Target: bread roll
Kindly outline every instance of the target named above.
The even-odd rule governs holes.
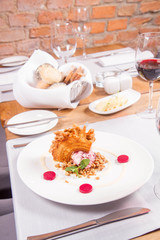
[[[41,80],[40,82],[39,80],[36,86],[36,88],[45,89],[47,89],[50,85],[46,83]]]
[[[37,80],[41,81],[41,80],[46,83],[50,85],[56,83],[61,82],[62,80],[62,73],[51,65],[51,64],[46,63],[41,65],[37,68],[36,72],[36,76]]]

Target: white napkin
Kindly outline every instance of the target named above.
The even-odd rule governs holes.
[[[44,63],[50,63],[56,68],[58,67],[58,63],[52,56],[45,52],[40,50],[35,50],[30,58],[24,66],[20,69],[18,73],[18,77],[17,81],[13,84],[13,90],[15,98],[22,106],[30,108],[76,108],[80,100],[90,95],[93,89],[92,80],[90,72],[83,64],[74,62],[66,64],[60,67],[60,71],[64,71],[70,68],[72,64],[77,67],[80,66],[84,69],[85,75],[81,80],[75,81],[68,85],[55,88],[51,89],[39,89],[35,87],[35,83],[34,74],[38,66]]]
[[[105,66],[111,66],[118,65],[122,64],[127,63],[135,62],[135,51],[132,49],[130,49],[130,50],[123,53],[121,52],[118,53],[110,56],[103,57],[99,59],[99,63],[104,67]]]

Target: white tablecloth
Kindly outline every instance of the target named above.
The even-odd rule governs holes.
[[[135,115],[130,116],[89,124],[88,128],[92,127],[96,130],[119,134],[130,138],[143,145],[152,155],[155,161],[155,167],[153,175],[146,184],[134,193],[129,196],[119,200],[101,205],[89,206],[73,206],[52,202],[37,195],[28,188],[21,180],[18,175],[16,167],[16,163],[18,155],[22,148],[16,149],[13,148],[13,144],[18,143],[26,142],[29,140],[35,139],[35,137],[26,137],[7,141],[7,149],[11,178],[15,216],[17,231],[17,240],[25,240],[30,235],[40,234],[57,230],[76,225],[94,218],[100,217],[115,210],[133,206],[146,207],[152,209],[149,214],[133,218],[110,224],[69,236],[61,239],[78,240],[85,240],[89,239],[98,240],[126,240],[148,232],[156,229],[160,227],[160,200],[155,195],[154,190],[154,186],[160,176],[160,162],[159,158],[160,154],[160,137],[157,132],[155,125],[155,120],[142,119]]]

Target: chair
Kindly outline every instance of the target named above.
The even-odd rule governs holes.
[[[11,213],[7,214],[0,216],[0,239],[5,240],[17,240],[16,233],[15,224],[14,217],[14,213]]]
[[[0,156],[0,199],[5,198],[11,198],[11,192],[10,177],[9,172],[8,163],[6,151],[5,140],[5,134],[4,130],[0,124]]]

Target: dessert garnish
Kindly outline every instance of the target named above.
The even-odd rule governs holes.
[[[120,163],[125,163],[129,161],[129,157],[126,155],[120,155],[117,157],[117,161]]]
[[[62,169],[66,171],[66,175],[71,176],[69,175],[74,174],[79,177],[89,177],[95,175],[97,171],[102,171],[105,166],[105,162],[106,164],[108,162],[105,157],[98,152],[93,152],[91,148],[92,144],[95,140],[95,138],[94,129],[90,129],[87,133],[86,130],[86,125],[82,128],[76,125],[73,125],[73,127],[60,131],[54,132],[55,134],[55,139],[53,140],[49,151],[52,155],[53,156],[53,160],[58,162],[55,166]]]
[[[93,188],[92,185],[85,183],[87,184],[83,184],[79,187],[79,191],[82,193],[90,193],[91,192]]]
[[[55,179],[56,175],[56,173],[52,171],[47,171],[43,173],[43,178],[46,180],[50,180],[51,181]]]
[[[79,169],[83,169],[87,167],[90,161],[89,159],[84,159],[80,162],[79,166],[75,165],[73,165],[69,167],[66,168],[65,171],[70,172],[76,173],[77,176],[79,176],[79,171],[78,173]]]

